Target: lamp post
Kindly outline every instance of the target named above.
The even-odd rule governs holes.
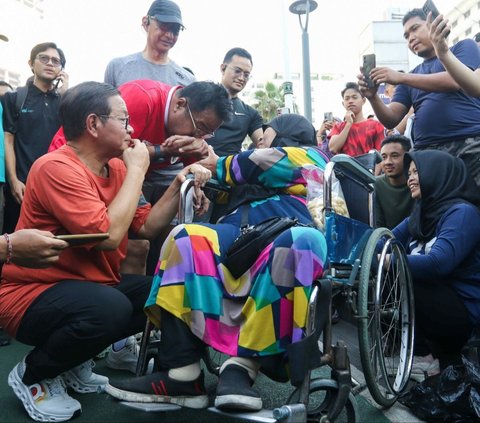
[[[302,30],[302,45],[303,67],[304,114],[309,121],[312,121],[311,87],[310,67],[309,46],[308,26],[309,18],[309,13],[315,10],[318,5],[316,1],[312,0],[297,0],[290,5],[289,10],[292,13],[298,15],[300,26]],[[305,15],[305,23],[302,22],[302,15]]]

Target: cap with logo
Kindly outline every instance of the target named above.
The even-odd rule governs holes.
[[[147,15],[152,17],[156,19],[157,21],[167,23],[176,23],[180,25],[185,28],[182,21],[182,17],[180,9],[178,5],[172,1],[168,0],[155,0],[151,5],[147,13]]]

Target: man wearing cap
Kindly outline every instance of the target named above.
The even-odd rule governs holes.
[[[151,5],[146,15],[142,19],[142,26],[147,34],[147,42],[143,51],[111,60],[107,66],[105,73],[104,80],[116,87],[133,80],[142,79],[158,80],[170,85],[187,85],[195,80],[193,74],[177,64],[169,58],[169,50],[176,45],[180,31],[184,29],[181,12],[177,4],[169,0],[156,0]]]

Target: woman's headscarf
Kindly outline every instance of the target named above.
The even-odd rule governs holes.
[[[424,150],[406,153],[404,157],[404,172],[408,173],[410,164],[413,160],[416,166],[422,198],[415,200],[413,210],[409,219],[409,231],[413,238],[422,241],[427,241],[433,238],[438,222],[446,211],[455,204],[464,203],[479,204],[480,195],[462,160],[445,152],[436,150]]]
[[[303,116],[296,114],[284,114],[277,116],[264,126],[263,124],[263,131],[270,126],[277,134],[270,147],[286,147],[291,146],[295,147],[311,145],[317,146],[316,133],[315,129],[311,123]]]

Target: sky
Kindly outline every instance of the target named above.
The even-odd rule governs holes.
[[[243,47],[252,54],[254,65],[252,75],[263,82],[268,80],[274,72],[302,72],[302,34],[297,16],[287,10],[293,0],[175,0],[181,9],[186,30],[181,33],[177,43],[170,53],[170,57],[180,65],[190,67],[196,75],[197,79],[218,81],[220,77],[220,65],[225,54],[232,47]],[[152,0],[43,0],[45,17],[39,26],[28,30],[20,25],[21,19],[8,9],[10,4],[18,2],[10,0],[0,0],[0,33],[6,33],[10,38],[10,43],[0,43],[0,57],[7,65],[10,60],[26,64],[21,73],[30,76],[27,61],[32,46],[41,41],[54,41],[65,51],[71,86],[86,80],[102,80],[105,68],[110,59],[142,50],[145,44],[145,34],[141,26],[141,19],[147,12]],[[384,11],[389,7],[413,8],[422,6],[423,0],[339,0],[331,1],[317,0],[318,8],[310,14],[308,28],[311,72],[343,74],[346,80],[354,80],[359,67],[358,40],[360,32],[373,20],[382,20]],[[452,0],[434,0],[440,12],[450,11]]]

